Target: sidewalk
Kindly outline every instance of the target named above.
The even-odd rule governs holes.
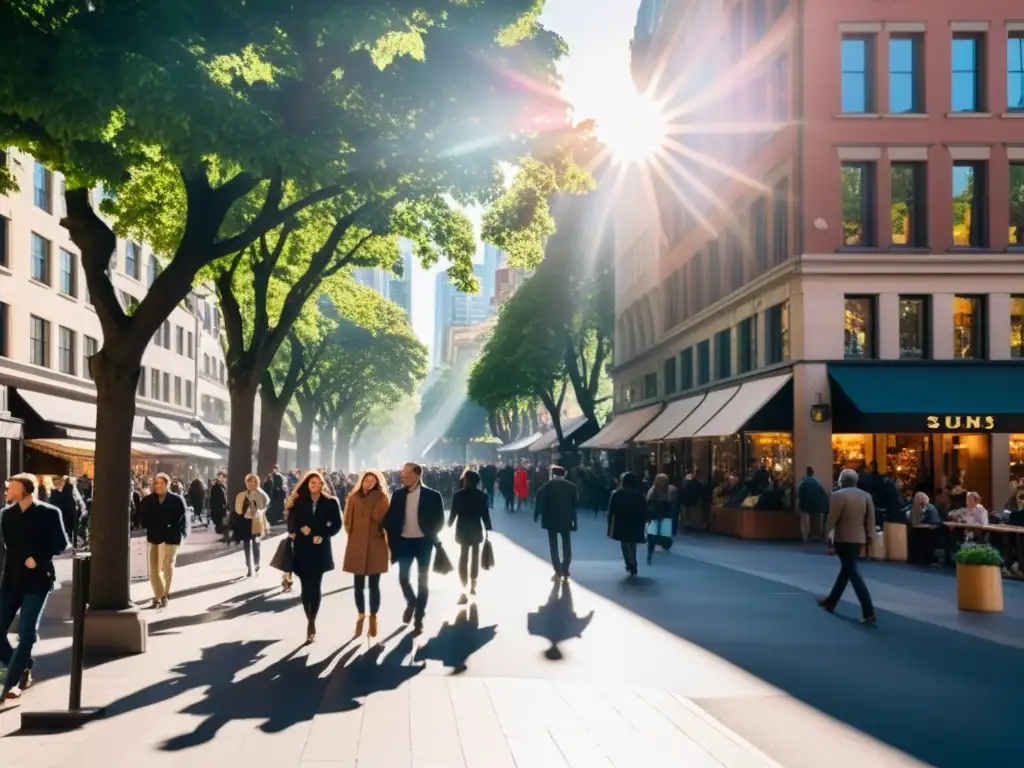
[[[482,575],[479,609],[457,610],[457,580],[434,575],[425,635],[415,640],[397,621],[402,605],[394,571],[384,577],[380,643],[350,640],[353,613],[349,577],[336,571],[327,576],[317,644],[302,646],[304,623],[296,594],[282,595],[272,570],[252,579],[238,579],[241,557],[216,559],[178,569],[170,607],[152,612],[149,653],[93,665],[85,672],[84,705],[108,707],[107,717],[71,734],[19,736],[20,708],[0,713],[0,766],[46,768],[169,766],[275,768],[459,768],[547,767],[600,768],[703,766],[710,768],[779,768],[775,763],[693,703],[692,692],[755,699],[773,693],[768,686],[579,586],[550,596],[549,566],[501,536],[494,536],[501,569]],[[41,710],[66,706],[66,676],[41,681],[21,702],[25,709]],[[68,639],[46,629],[37,648],[39,670],[66,669]],[[147,585],[135,584],[132,597],[145,601]],[[340,562],[343,541],[336,542],[336,559]],[[692,693],[671,689],[673,680]]]

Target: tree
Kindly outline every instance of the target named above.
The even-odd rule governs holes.
[[[463,459],[469,442],[487,433],[487,411],[467,396],[465,378],[459,376],[458,372],[450,368],[445,368],[434,382],[422,395],[419,409],[416,415],[416,430],[422,445],[428,446],[440,440],[461,447]]]
[[[0,47],[6,55],[0,82],[0,144],[19,147],[66,176],[67,227],[77,247],[103,332],[103,348],[89,360],[98,406],[91,607],[95,610],[130,610],[128,510],[122,490],[129,465],[136,384],[145,347],[168,315],[186,297],[202,269],[283,231],[302,211],[333,200],[340,215],[331,232],[380,231],[382,210],[414,219],[421,215],[407,201],[493,202],[501,193],[500,162],[513,162],[537,147],[538,133],[550,140],[565,125],[540,122],[561,107],[549,91],[556,85],[555,59],[565,50],[560,38],[536,24],[541,5],[534,0],[496,0],[468,3],[449,0],[282,3],[179,0],[175,3],[53,2],[10,0],[0,6]],[[164,269],[142,302],[129,315],[119,304],[107,270],[116,245],[115,232],[143,234],[162,256]],[[114,195],[103,207],[113,224],[96,213],[89,191],[98,181]],[[459,261],[449,272],[458,282],[469,267]],[[529,213],[530,196],[518,193],[521,212]],[[251,207],[252,216],[233,216],[242,202]],[[527,214],[522,229],[536,229]]]

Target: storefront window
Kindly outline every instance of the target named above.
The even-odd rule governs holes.
[[[1024,357],[1024,296],[1011,296],[1011,309],[1010,313],[1011,317],[1010,339],[1011,349],[1010,353],[1012,358],[1020,358]]]
[[[955,296],[954,301],[954,357],[958,359],[983,359],[982,336],[983,321],[982,314],[982,301],[980,297]]]
[[[1024,486],[1024,434],[1010,434],[1009,439],[1010,469],[1010,474],[1011,482],[1015,483],[1019,486]]]
[[[833,456],[833,482],[837,478],[839,473],[845,468],[858,469],[863,465],[870,462],[873,458],[873,436],[866,434],[834,434],[832,438]]]
[[[924,359],[928,357],[928,334],[927,299],[923,297],[901,297],[899,307],[899,327],[900,359]]]
[[[756,480],[759,487],[755,489],[759,494],[759,502],[754,507],[761,509],[786,510],[793,507],[794,470],[793,459],[793,438],[791,433],[772,432],[774,433],[746,433],[746,446],[749,480]]]
[[[920,489],[932,496],[936,485],[931,472],[930,440],[928,435],[886,435],[886,464],[884,471],[895,478],[903,498],[912,498],[913,493]]]
[[[729,475],[735,475],[740,476],[740,440],[738,435],[718,438],[711,440],[711,454],[713,483],[717,487],[727,480]]]
[[[874,357],[874,335],[873,331],[874,321],[874,297],[855,297],[847,296],[845,300],[844,335],[845,342],[844,355],[846,359],[862,359]]]

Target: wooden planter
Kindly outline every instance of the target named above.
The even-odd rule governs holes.
[[[957,601],[959,610],[981,612],[1003,612],[1004,606],[1001,570],[998,566],[982,565],[965,565],[957,563],[956,567],[957,581]]]
[[[885,554],[881,559],[899,562],[908,562],[908,529],[907,525],[885,521],[883,525],[884,537],[884,550]]]
[[[749,540],[801,540],[800,513],[793,511],[765,511],[742,508],[741,509],[712,507],[712,531],[737,538]]]

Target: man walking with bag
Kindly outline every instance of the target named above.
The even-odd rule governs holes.
[[[571,532],[577,531],[577,517],[578,491],[575,485],[565,478],[566,469],[556,465],[551,467],[551,479],[541,487],[537,494],[534,519],[540,519],[543,528],[548,534],[551,560],[554,571],[553,581],[563,580],[567,581],[570,577],[571,549]],[[562,553],[560,558],[558,544],[560,537]]]

